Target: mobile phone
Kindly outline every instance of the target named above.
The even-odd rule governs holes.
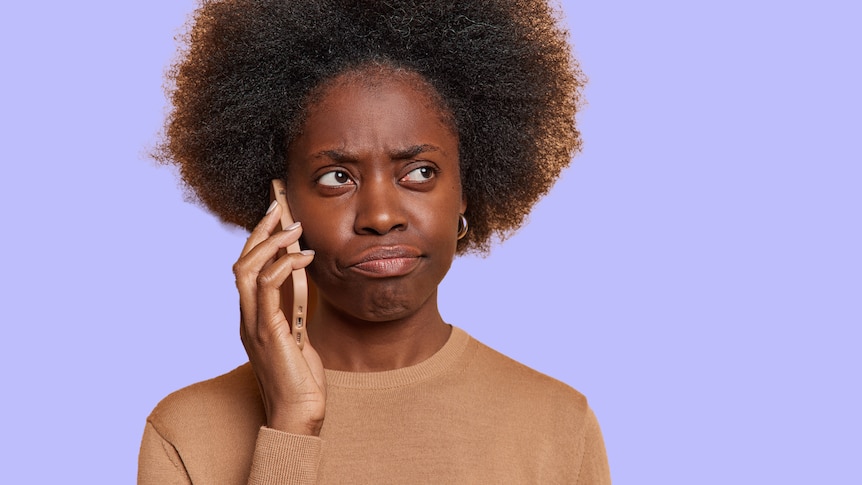
[[[292,271],[291,277],[281,286],[281,308],[286,317],[290,318],[291,332],[301,350],[304,346],[306,326],[311,313],[309,306],[309,282],[304,267]],[[281,217],[276,230],[280,231],[294,223],[287,201],[285,183],[280,179],[275,179],[271,181],[270,194],[271,201],[276,200],[281,207]],[[298,241],[284,249],[280,249],[278,255],[281,256],[287,253],[298,253],[301,249]]]

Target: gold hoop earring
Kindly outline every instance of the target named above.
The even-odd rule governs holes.
[[[459,214],[458,227],[457,240],[464,238],[468,230],[468,223],[464,215],[465,214]]]

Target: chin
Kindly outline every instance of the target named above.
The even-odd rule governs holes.
[[[417,294],[424,294],[413,289],[407,288],[403,281],[397,279],[385,282],[378,282],[364,285],[359,294],[349,300],[353,302],[362,302],[352,307],[354,311],[358,310],[361,314],[354,316],[371,321],[384,321],[401,319],[409,316],[418,311],[428,298],[417,299]]]
[[[400,278],[385,281],[377,280],[347,289],[341,288],[321,293],[328,295],[339,295],[335,298],[329,297],[325,298],[328,302],[337,312],[356,320],[372,322],[387,322],[405,319],[419,312],[432,298],[434,291],[412,287]]]

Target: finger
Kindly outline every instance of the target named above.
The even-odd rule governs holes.
[[[234,269],[236,284],[240,297],[240,304],[242,319],[245,325],[256,326],[258,321],[257,315],[258,307],[258,281],[260,274],[277,261],[276,256],[279,249],[284,248],[297,241],[302,232],[300,226],[296,225],[287,230],[274,234],[256,246],[247,254],[235,263]],[[281,266],[276,266],[273,270],[277,270]]]
[[[270,228],[263,220],[256,230],[261,229],[256,235],[250,236],[247,245],[252,247],[251,251],[246,251],[233,266],[233,270],[240,299],[241,325],[241,337],[245,338],[242,329],[249,325],[257,326],[257,279],[261,271],[274,261],[279,248],[285,248],[296,241],[301,234],[300,225],[289,227],[287,231],[279,231],[260,242],[260,234],[267,234]],[[278,215],[278,206],[267,216]]]
[[[282,310],[282,306],[288,308],[292,306],[292,302],[282,305],[280,288],[291,275],[294,270],[306,267],[313,259],[314,252],[306,250],[300,253],[290,253],[279,258],[261,271],[257,278],[257,319],[258,325],[288,325],[286,316]],[[255,333],[260,334],[260,329],[254,329]]]
[[[299,239],[301,232],[301,227],[297,224],[290,226],[287,230],[276,233],[253,247],[248,253],[238,259],[233,268],[237,287],[240,293],[241,304],[252,301],[244,297],[252,297],[257,291],[256,281],[261,271],[274,261],[280,248],[285,248]]]
[[[269,237],[275,229],[279,223],[282,209],[277,201],[273,201],[269,207],[265,215],[250,234],[242,250],[240,257],[244,256],[253,248],[261,242]]]
[[[240,258],[235,266],[235,274],[238,270],[243,273],[254,274],[258,273],[269,263],[275,260],[279,249],[285,249],[299,239],[302,233],[301,224],[297,222],[289,226],[282,231],[278,231],[260,241],[255,245]]]

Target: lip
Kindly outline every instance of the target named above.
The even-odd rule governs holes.
[[[379,246],[366,249],[356,256],[348,267],[369,277],[381,278],[403,276],[413,271],[419,264],[422,256],[420,251],[415,247],[399,245],[400,246]]]

